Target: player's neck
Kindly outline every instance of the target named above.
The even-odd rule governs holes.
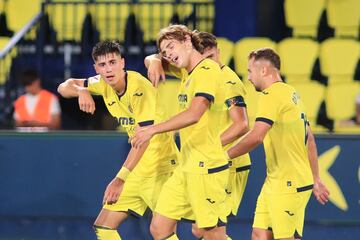
[[[192,53],[190,57],[188,66],[186,68],[187,72],[191,72],[205,57],[203,56],[198,52],[194,49],[192,52]]]
[[[283,82],[282,78],[281,77],[279,74],[273,74],[269,76],[269,78],[264,81],[264,85],[262,89],[264,90],[268,88],[274,84],[274,83]]]
[[[122,95],[126,89],[126,73],[125,71],[121,74],[120,78],[121,79],[117,82],[113,88],[116,92],[118,95]]]

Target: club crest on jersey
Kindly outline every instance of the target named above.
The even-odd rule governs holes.
[[[179,94],[178,97],[178,101],[181,103],[186,103],[187,101],[187,95],[185,94]]]

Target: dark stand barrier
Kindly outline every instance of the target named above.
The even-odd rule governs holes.
[[[91,229],[91,224],[100,209],[104,190],[109,181],[114,177],[125,158],[129,149],[127,136],[112,132],[83,133],[69,132],[60,132],[56,133],[0,133],[0,213],[0,239],[17,236],[27,229],[24,221],[19,219],[36,220],[39,225],[51,228],[48,222],[55,221],[66,230],[76,234],[60,238],[55,237],[50,239],[88,239],[94,236]],[[347,240],[346,236],[353,236],[360,233],[359,183],[360,171],[359,165],[360,151],[360,136],[339,136],[325,135],[316,137],[320,158],[319,163],[322,176],[330,188],[331,192],[331,202],[321,207],[312,196],[307,209],[305,232],[306,239],[324,239],[330,229],[342,228],[343,235],[334,235]],[[229,232],[233,239],[249,239],[256,200],[265,176],[264,154],[261,147],[251,153],[253,164],[244,198],[237,218],[231,220],[229,226]],[[142,223],[143,233],[139,233],[137,221],[131,220],[120,230],[124,236],[132,236],[124,239],[146,239],[147,220]],[[180,235],[185,239],[191,239],[190,235],[189,224],[182,223],[179,227]],[[29,223],[27,227],[35,231],[44,232],[44,228],[37,229]],[[56,229],[55,234],[48,229],[49,235],[56,234],[61,235],[61,231]],[[38,237],[44,235],[35,235],[39,239],[49,239],[49,237]],[[11,221],[22,222],[16,226]],[[74,230],[68,230],[74,228],[74,224],[79,226]],[[66,221],[74,221],[70,225]],[[332,226],[330,227],[315,227],[317,226]]]

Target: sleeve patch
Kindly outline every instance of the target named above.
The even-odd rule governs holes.
[[[88,84],[92,84],[100,82],[100,75],[96,75],[96,76],[91,77],[86,80],[88,80]]]
[[[246,104],[243,97],[241,96],[238,96],[230,98],[225,101],[225,104],[228,109],[234,106],[242,107],[246,107]]]

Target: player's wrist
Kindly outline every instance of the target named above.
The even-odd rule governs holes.
[[[125,167],[122,167],[118,173],[117,172],[116,178],[117,178],[125,182],[127,178],[130,173],[130,170]]]

